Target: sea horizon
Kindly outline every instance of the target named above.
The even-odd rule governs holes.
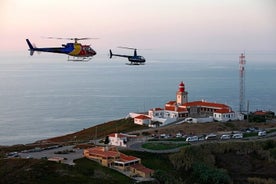
[[[7,54],[0,56],[0,113],[0,145],[27,144],[35,141],[72,133],[90,127],[116,119],[124,118],[130,112],[144,112],[151,108],[163,107],[165,103],[171,100],[175,100],[175,95],[179,82],[184,81],[189,101],[202,100],[227,104],[237,111],[239,106],[239,56],[241,52],[203,52],[175,53],[171,55],[150,51],[143,51],[147,60],[146,65],[136,66],[126,66],[127,60],[123,58],[110,58],[105,54],[96,55],[91,61],[83,63],[73,62],[68,62],[66,55],[45,54],[29,56],[27,52],[20,52],[12,56]],[[249,103],[249,111],[257,110],[276,111],[276,104],[274,100],[276,92],[276,84],[274,80],[276,71],[276,53],[269,51],[246,51],[245,86],[245,98]]]

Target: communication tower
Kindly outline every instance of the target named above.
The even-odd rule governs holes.
[[[240,96],[239,111],[240,113],[244,113],[246,112],[245,107],[245,66],[246,62],[245,59],[245,55],[242,53],[239,57],[239,65],[240,75],[239,73],[240,77]]]

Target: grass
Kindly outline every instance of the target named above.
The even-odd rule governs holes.
[[[271,129],[266,132],[269,133],[276,132],[276,129]]]
[[[143,148],[153,150],[167,150],[176,148],[186,146],[190,144],[186,143],[179,143],[163,142],[147,142],[149,143],[144,143],[142,146]]]
[[[38,183],[43,184],[50,184],[60,183],[73,184],[77,183],[81,184],[100,183],[114,184],[121,183],[125,183],[127,184],[132,182],[132,180],[126,176],[118,172],[108,168],[104,167],[93,161],[84,158],[76,160],[76,166],[71,166],[48,161],[44,160],[28,159],[0,159],[0,184],[4,183],[7,184],[18,184],[23,183],[34,184]]]
[[[184,141],[185,143],[186,139],[187,138],[174,138],[162,139],[155,138],[147,140],[150,141],[163,141],[178,142],[183,142]]]
[[[148,128],[148,127],[143,126],[134,124],[132,117],[127,119],[121,119],[97,125],[93,127],[87,128],[75,133],[62,136],[49,139],[47,140],[50,142],[82,142],[100,138],[103,138],[108,135],[112,133],[119,132],[128,132],[138,130],[142,130]]]
[[[249,137],[258,136],[258,132],[251,132],[249,133],[244,133],[243,136],[244,138]]]

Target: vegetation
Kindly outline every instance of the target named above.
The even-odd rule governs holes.
[[[266,122],[268,120],[273,120],[271,119],[275,118],[275,113],[271,111],[259,111],[259,114],[258,111],[255,112],[253,112],[249,113],[249,122]]]
[[[50,162],[45,160],[27,159],[2,159],[0,162],[0,183],[7,184],[17,184],[21,183],[36,184],[38,183],[43,184],[50,184],[60,183],[73,184],[77,183],[81,184],[96,183],[107,183],[111,184],[122,183],[132,183],[131,179],[115,171],[102,166],[95,162],[85,159],[80,159],[76,161],[76,166],[71,166],[63,164],[59,164],[54,162]]]
[[[115,132],[128,132],[138,130],[142,130],[147,128],[148,127],[134,124],[132,117],[127,119],[121,119],[101,124],[95,126],[90,128],[84,129],[81,131],[75,133],[62,136],[53,138],[46,140],[49,142],[83,142],[91,140],[100,138],[104,138],[108,135]]]
[[[264,179],[255,177],[252,177],[248,178],[248,180],[249,184],[275,184],[276,182],[276,180],[270,178],[268,179]]]
[[[132,155],[141,158],[142,164],[148,168],[150,168],[154,170],[155,171],[154,176],[158,181],[158,183],[165,184],[165,183],[172,184],[182,183],[181,176],[180,178],[181,173],[178,173],[174,168],[169,158],[170,154],[161,154],[145,152],[141,152],[126,150],[122,151],[120,151],[128,155]]]
[[[194,163],[192,167],[192,172],[194,180],[197,181],[202,184],[208,184],[210,183],[215,184],[219,184],[223,183],[224,184],[231,183],[231,180],[229,176],[226,171],[222,169],[218,169],[207,165],[204,163],[196,162],[198,163]]]
[[[183,173],[187,181],[199,183],[248,183],[247,179],[251,176],[258,175],[259,178],[263,178],[270,177],[271,179],[275,179],[276,163],[274,155],[276,146],[276,140],[269,140],[267,141],[237,142],[217,143],[213,143],[183,147],[180,152],[170,155],[170,160],[176,170]]]
[[[154,176],[160,184],[221,183],[270,184],[276,182],[276,140],[260,140],[249,142],[237,141],[231,142],[207,143],[189,146],[181,145],[182,138],[177,139],[162,139],[162,144],[154,140],[150,142],[151,149],[169,149],[183,146],[179,152],[171,154],[162,154],[124,150],[127,155],[132,155],[141,158],[142,164],[151,169],[155,170]],[[135,125],[132,119],[122,119],[99,125],[71,134],[47,140],[48,144],[43,141],[34,144],[24,145],[4,146],[0,147],[0,184],[5,183],[26,183],[30,184],[35,183],[106,183],[134,183],[131,179],[113,170],[102,166],[95,162],[85,159],[78,159],[75,166],[71,166],[47,161],[48,160],[24,159],[1,159],[8,152],[20,151],[44,146],[55,145],[56,143],[79,142],[90,140],[96,138],[106,138],[107,135],[114,132],[126,132],[138,130],[143,133],[136,132],[140,135],[160,134],[164,133],[172,135],[179,132],[187,134],[192,133],[198,134],[206,132],[226,131],[239,130],[246,127],[254,127],[258,124],[261,128],[275,128],[268,130],[272,132],[276,130],[275,124],[261,123],[232,122],[224,123],[211,123],[207,125],[197,124],[192,124],[174,125],[171,127],[161,127],[150,132],[146,127]],[[78,147],[84,148],[91,147],[91,144],[79,144]],[[157,182],[142,182],[152,184]]]
[[[153,150],[165,150],[172,149],[185,146],[189,145],[189,143],[180,143],[164,142],[147,142],[149,143],[144,143],[142,146],[143,148]]]

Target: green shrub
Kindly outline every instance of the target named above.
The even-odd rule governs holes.
[[[216,184],[222,184],[220,183],[226,184],[231,183],[231,180],[229,176],[226,171],[208,166],[206,164],[198,162],[197,162],[193,164],[192,169],[193,176],[195,180],[201,184],[211,184],[209,183]]]
[[[246,180],[250,183],[248,184],[275,184],[276,182],[276,180],[275,180],[271,178],[267,179],[252,177],[251,177]]]

